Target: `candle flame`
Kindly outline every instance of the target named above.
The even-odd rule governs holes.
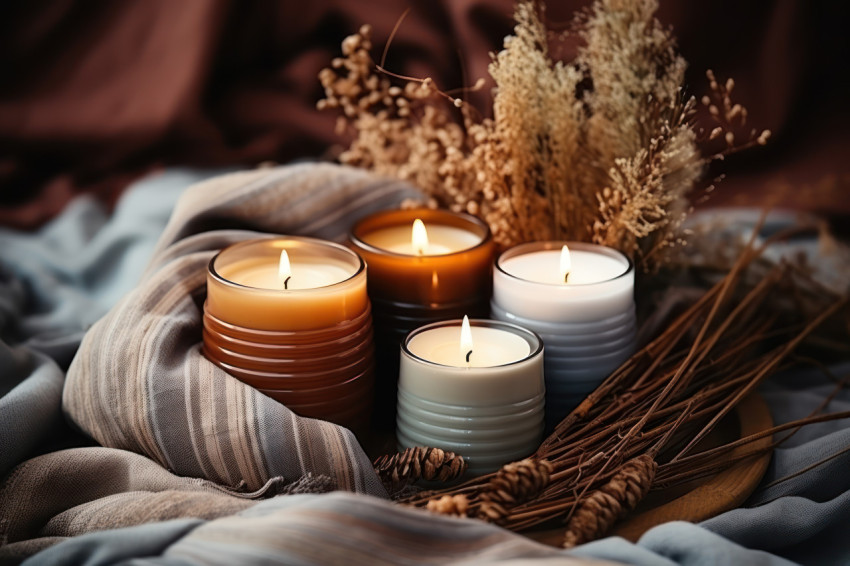
[[[470,324],[469,321],[468,316],[465,315],[463,319],[461,330],[460,345],[461,354],[468,364],[470,361],[470,357],[473,350],[473,344]]]
[[[570,274],[571,268],[571,259],[569,250],[566,244],[561,249],[560,264],[560,274],[563,281],[567,283]]]
[[[282,282],[284,289],[288,289],[288,283],[292,275],[290,262],[288,254],[286,250],[282,250],[280,255],[279,270],[279,277]]]
[[[419,219],[415,219],[412,228],[412,248],[420,255],[424,255],[428,249],[429,243],[427,232],[424,223]]]

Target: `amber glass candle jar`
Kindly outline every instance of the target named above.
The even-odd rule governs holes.
[[[492,269],[495,247],[489,227],[481,219],[444,210],[422,209],[382,211],[366,217],[355,226],[350,237],[352,247],[366,261],[369,270],[368,289],[374,321],[376,353],[376,402],[381,410],[375,412],[376,422],[381,428],[393,428],[399,364],[399,346],[410,331],[425,324],[447,319],[461,318],[465,315],[482,318],[488,316],[492,284]],[[414,222],[421,221],[427,238],[417,240]]]
[[[203,329],[203,349],[205,356],[232,375],[303,416],[335,422],[361,434],[367,429],[372,405],[374,377],[374,353],[371,312],[366,287],[366,266],[362,259],[345,246],[312,238],[278,237],[241,242],[224,249],[210,261],[207,276],[207,299],[204,306]]]

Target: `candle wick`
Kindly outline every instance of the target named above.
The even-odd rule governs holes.
[[[288,283],[291,278],[291,276],[287,276],[284,281],[284,289],[287,290],[288,290]]]
[[[570,274],[569,272],[566,272],[564,276],[564,283],[568,283],[568,279]]]
[[[466,355],[466,362],[469,363],[470,361],[470,357],[472,353],[472,350],[469,350]]]

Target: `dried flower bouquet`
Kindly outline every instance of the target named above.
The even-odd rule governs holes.
[[[542,5],[524,0],[516,5],[514,35],[506,37],[502,51],[494,55],[488,71],[494,82],[492,116],[483,118],[464,100],[446,95],[432,80],[398,77],[373,62],[369,26],[343,41],[343,55],[319,74],[326,94],[318,107],[341,110],[339,129],[355,134],[350,147],[340,155],[340,161],[411,181],[431,198],[431,203],[480,216],[489,223],[501,247],[534,240],[563,239],[595,242],[615,247],[635,258],[659,264],[667,248],[682,239],[678,229],[690,208],[690,200],[710,160],[766,140],[770,133],[751,130],[747,138],[738,140],[733,132],[746,122],[746,110],[731,101],[732,79],[720,84],[709,71],[711,93],[702,99],[715,123],[704,129],[693,123],[696,100],[682,93],[685,62],[676,52],[673,36],[655,18],[656,0],[597,0],[588,11],[578,16],[570,32],[583,43],[574,62],[551,61],[548,49],[550,35],[544,26]],[[723,139],[726,146],[719,154],[704,157],[697,146],[701,138]]]

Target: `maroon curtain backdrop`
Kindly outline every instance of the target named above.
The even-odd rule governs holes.
[[[226,165],[324,155],[336,139],[333,132],[334,116],[314,110],[322,92],[315,74],[338,53],[341,40],[365,22],[373,25],[377,54],[405,9],[411,9],[390,49],[388,66],[401,73],[434,77],[445,89],[472,83],[485,74],[490,52],[496,50],[511,27],[512,0],[321,0],[189,1],[34,0],[0,5],[0,224],[33,228],[57,213],[76,192],[89,191],[111,203],[133,177],[163,164]],[[848,88],[843,79],[850,50],[844,38],[847,9],[804,0],[764,2],[667,2],[661,6],[660,19],[673,26],[689,65],[689,88],[696,94],[706,91],[705,68],[736,79],[737,100],[749,107],[752,124],[775,132],[771,146],[737,156],[724,164],[731,175],[714,202],[747,204],[773,199],[782,204],[829,212],[850,212],[850,202],[841,192],[848,187]],[[567,22],[575,9],[588,1],[549,1],[549,20]]]

